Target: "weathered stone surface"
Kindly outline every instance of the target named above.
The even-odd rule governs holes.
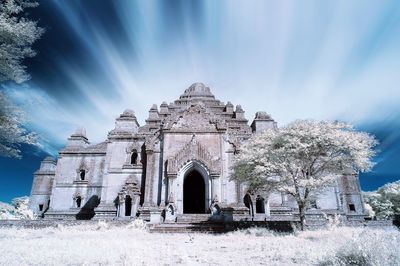
[[[193,83],[175,102],[168,104],[164,102],[158,107],[154,104],[150,109],[146,124],[140,127],[133,110],[126,110],[116,119],[115,128],[110,131],[105,141],[97,144],[90,144],[84,129],[80,129],[69,137],[66,147],[60,151],[57,162],[51,158],[46,158],[34,175],[30,204],[31,208],[46,219],[131,219],[138,217],[158,223],[163,221],[175,223],[187,216],[189,220],[201,217],[215,221],[291,221],[296,218],[297,206],[292,197],[266,190],[252,196],[248,193],[245,185],[234,182],[229,179],[232,169],[234,154],[238,152],[242,144],[253,135],[264,130],[277,127],[277,124],[267,112],[258,112],[250,127],[244,111],[240,105],[226,104],[216,99],[209,88],[201,83]],[[364,212],[357,175],[349,173],[338,179],[338,185],[322,192],[309,213],[312,217],[323,212],[346,215],[353,220],[363,218]],[[204,214],[183,213],[189,204],[195,213],[199,210]],[[201,175],[201,182],[197,183],[192,180]],[[190,195],[199,195],[194,198]]]

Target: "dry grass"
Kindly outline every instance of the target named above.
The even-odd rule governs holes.
[[[0,228],[0,265],[173,265],[177,264],[190,265],[400,265],[400,232],[394,228],[371,229],[363,228],[336,228],[331,230],[309,231],[292,234],[278,234],[262,229],[252,229],[220,235],[212,235],[195,233],[191,234],[150,234],[142,229],[140,223],[136,222],[128,226],[111,227],[105,223],[100,223],[96,225],[73,226],[39,229]]]

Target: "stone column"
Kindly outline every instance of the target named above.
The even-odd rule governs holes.
[[[131,215],[132,217],[136,217],[137,212],[140,200],[140,196],[139,195],[135,195],[132,200],[132,204]]]
[[[121,208],[120,204],[118,204],[117,209],[117,217],[118,217],[122,216],[120,214],[120,208]]]
[[[167,194],[168,192],[168,181],[166,177],[163,177],[161,183],[162,181],[161,192],[161,196],[160,207],[164,207],[166,206],[166,202],[168,198]]]
[[[225,177],[224,177],[220,179],[220,186],[221,196],[221,200],[220,198],[221,203],[226,203],[226,194],[225,196],[226,184]]]
[[[175,191],[172,190],[172,184],[173,180],[172,180],[171,176],[169,176],[167,177],[166,192],[166,202],[167,204],[171,203],[171,195],[174,195]],[[174,200],[173,198],[172,200]]]
[[[243,201],[244,196],[245,196],[243,187],[242,183],[241,183],[238,181],[234,182],[236,183],[237,191],[237,202],[238,206],[243,207],[245,207],[245,205]]]
[[[215,196],[217,196],[219,200],[220,199],[222,198],[222,195],[219,195],[218,184],[221,177],[217,174],[213,174],[209,175],[210,182],[209,182],[211,187],[210,190],[211,195],[209,195],[211,202],[214,200]]]
[[[340,191],[339,193],[338,185],[335,185],[334,190],[336,202],[337,208],[337,210],[343,210],[343,206],[341,205],[340,198]]]
[[[159,201],[161,198],[162,182],[162,178],[160,181],[160,155],[160,151],[156,150],[153,153],[153,158],[152,163],[153,167],[152,172],[152,184],[151,193],[152,193],[150,202],[152,206],[158,206],[161,201]]]
[[[153,150],[146,150],[147,158],[145,186],[144,197],[144,201],[143,205],[140,209],[141,214],[141,218],[145,220],[150,220],[150,213],[151,209],[155,207],[154,201],[153,200],[154,172],[154,160],[155,162],[154,154]]]
[[[239,181],[235,181],[236,193],[236,202],[239,206],[241,200],[240,199],[241,191],[241,187]]]
[[[250,195],[251,197],[251,203],[252,209],[251,207],[252,211],[252,217],[254,217],[256,213],[256,196],[254,195]]]
[[[146,151],[147,157],[146,174],[145,193],[145,198],[143,206],[148,207],[152,205],[153,199],[153,185],[154,171],[153,173],[154,167],[154,153],[151,149]]]
[[[264,201],[265,215],[268,217],[272,216],[270,214],[270,202],[269,195],[267,195]]]
[[[119,215],[117,216],[121,217],[124,217],[125,215],[125,201],[120,201],[119,204]]]

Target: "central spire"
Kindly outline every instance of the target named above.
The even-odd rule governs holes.
[[[195,98],[210,98],[215,99],[214,95],[211,93],[210,88],[205,86],[204,84],[200,82],[195,82],[197,83],[192,84],[189,88],[184,91],[184,95],[183,93],[180,97],[180,99]]]

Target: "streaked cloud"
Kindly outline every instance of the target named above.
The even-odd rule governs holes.
[[[250,121],[258,110],[266,110],[281,124],[300,118],[331,119],[345,120],[380,135],[383,152],[379,162],[400,144],[398,104],[400,100],[400,2],[387,0],[374,2],[354,1],[157,1],[78,1],[55,0],[40,3],[45,15],[41,21],[48,29],[40,47],[32,82],[22,89],[8,88],[13,97],[20,102],[32,116],[32,127],[57,146],[62,146],[68,136],[79,126],[86,127],[89,139],[95,142],[102,141],[113,127],[114,120],[126,107],[135,110],[141,125],[146,118],[148,110],[153,103],[170,102],[177,98],[192,82],[201,81],[210,86],[217,99],[242,105]],[[383,134],[378,128],[389,125],[391,130]]]

